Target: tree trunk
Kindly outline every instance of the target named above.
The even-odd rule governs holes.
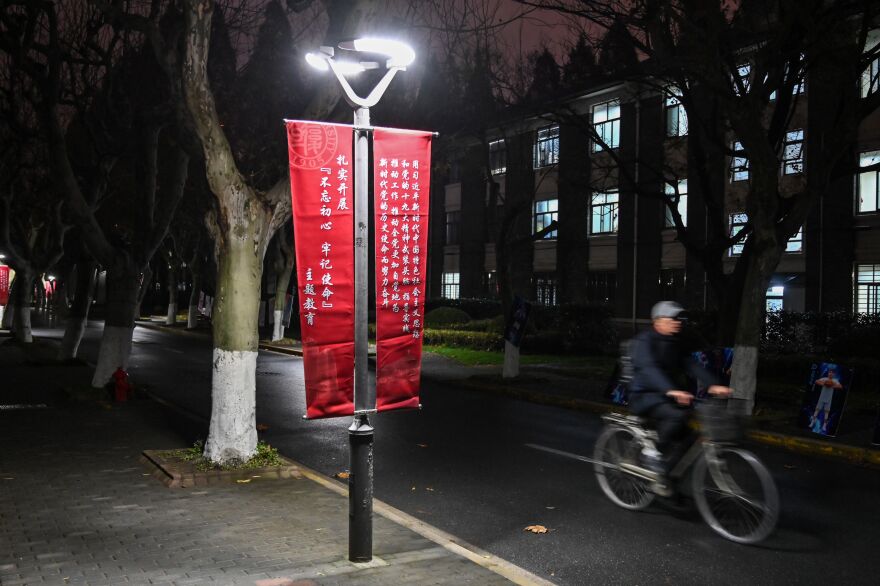
[[[95,261],[87,261],[78,263],[76,270],[76,287],[74,293],[74,298],[67,318],[65,331],[59,351],[58,359],[62,361],[76,358],[78,350],[88,319],[96,277],[96,270],[97,266]]]
[[[197,327],[198,305],[198,301],[201,285],[201,276],[200,272],[194,271],[192,273],[192,287],[189,301],[187,319],[187,329],[194,329]]]
[[[272,341],[280,340],[284,337],[283,312],[285,305],[287,292],[293,269],[293,260],[292,255],[286,262],[283,268],[277,274],[274,308],[274,321]]]
[[[205,456],[213,462],[223,463],[235,460],[246,461],[255,453],[257,442],[255,422],[255,372],[258,353],[258,330],[257,326],[260,298],[262,251],[254,243],[260,240],[256,237],[240,238],[228,233],[221,243],[217,280],[217,291],[212,322],[214,343],[212,373],[212,409],[209,434],[205,447]],[[252,224],[252,230],[259,229]]]
[[[766,309],[766,292],[773,274],[781,258],[783,247],[776,246],[775,239],[771,237],[772,244],[764,245],[757,241],[747,266],[737,322],[737,330],[730,386],[734,389],[733,399],[730,404],[731,410],[741,413],[752,414],[755,405],[758,356]],[[751,238],[758,239],[757,231]]]
[[[172,267],[168,269],[168,281],[167,285],[168,295],[168,305],[165,325],[176,325],[178,289],[178,281],[176,268]]]
[[[520,372],[520,351],[519,347],[514,345],[510,341],[505,340],[504,358],[502,376],[505,379],[518,377]]]
[[[13,322],[12,327],[15,337],[19,342],[26,343],[33,343],[31,323],[31,305],[33,300],[35,275],[32,269],[25,268],[17,272],[16,277],[18,284],[16,288],[16,299],[13,314]]]
[[[127,259],[119,262],[107,271],[107,295],[105,324],[97,364],[92,382],[92,387],[101,388],[108,382],[113,372],[118,368],[127,369],[132,345],[135,313],[138,306],[138,299],[141,286],[140,280],[141,271],[132,260]]]
[[[134,317],[136,319],[140,318],[142,314],[142,304],[148,290],[152,283],[153,271],[150,265],[148,263],[143,272],[140,278],[140,285]]]

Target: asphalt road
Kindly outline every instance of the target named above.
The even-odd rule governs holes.
[[[772,471],[781,492],[782,510],[778,531],[760,546],[740,546],[716,537],[693,510],[676,511],[656,505],[638,514],[617,508],[600,493],[589,464],[528,446],[534,445],[588,456],[601,426],[598,416],[457,389],[454,384],[423,380],[422,410],[375,415],[375,496],[393,506],[559,584],[880,584],[877,540],[880,535],[880,471],[758,446],[752,446]],[[305,410],[301,359],[261,351],[257,372],[257,421],[270,427],[261,435],[284,454],[329,476],[348,469],[347,418],[311,421],[301,419]],[[172,402],[206,417],[210,414],[210,344],[206,338],[137,328],[130,372],[134,381]],[[79,355],[94,361],[101,327],[90,327]],[[523,530],[530,524],[544,524],[550,532],[538,536]],[[192,437],[204,436],[207,430],[192,428]]]

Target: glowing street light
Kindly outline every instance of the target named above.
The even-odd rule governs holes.
[[[362,38],[338,44],[340,60],[336,58],[337,49],[323,45],[318,52],[309,53],[304,57],[310,65],[320,71],[332,71],[342,87],[347,101],[354,109],[355,148],[354,153],[354,193],[355,249],[354,253],[355,315],[354,417],[349,430],[350,455],[349,520],[349,560],[353,562],[366,562],[372,559],[373,429],[367,415],[376,412],[376,388],[368,383],[368,316],[369,184],[369,134],[371,130],[369,108],[377,104],[397,72],[403,70],[415,60],[415,53],[409,45],[399,41],[377,38]],[[385,68],[385,73],[367,97],[358,96],[346,78],[370,70],[379,70]]]

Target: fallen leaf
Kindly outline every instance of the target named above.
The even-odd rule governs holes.
[[[419,443],[416,445],[421,448],[427,448],[428,446],[427,444]]]
[[[259,475],[252,475],[252,478],[261,478],[261,476]]]
[[[414,487],[413,485],[411,488],[411,491],[415,491],[416,489],[415,485]]]
[[[545,508],[549,510],[554,510],[557,508],[554,506],[546,506]]]
[[[251,481],[251,479],[239,479],[235,481],[238,483],[250,483]]]
[[[265,424],[257,424],[256,426],[256,430],[259,431],[265,431],[269,429],[269,426]]]
[[[548,532],[548,530],[545,526],[541,525],[530,525],[525,528],[524,531],[528,531],[537,534],[543,534]]]
[[[351,476],[349,472],[339,472],[335,474],[335,477],[339,479],[347,479]]]
[[[426,487],[425,491],[429,491],[433,492],[434,490],[434,489],[430,487]]]

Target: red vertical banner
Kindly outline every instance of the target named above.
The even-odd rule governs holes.
[[[354,203],[352,126],[288,120],[287,128],[300,319],[308,418],[353,415],[354,323]]]
[[[4,306],[8,305],[10,289],[9,276],[9,267],[6,265],[0,265],[0,306]]]
[[[430,179],[431,133],[388,129],[375,129],[373,146],[377,309],[376,314],[377,340],[377,410],[382,411],[418,407],[419,399],[424,303],[426,288],[426,268]]]

